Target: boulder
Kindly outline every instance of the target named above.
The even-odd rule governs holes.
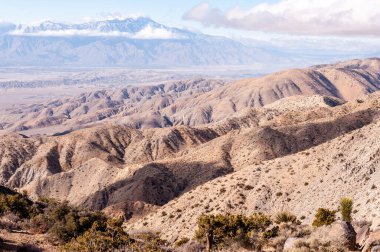
[[[372,224],[370,230],[372,231],[376,231],[380,229],[380,218],[376,218],[372,220]]]
[[[337,221],[332,224],[330,229],[328,233],[329,240],[333,242],[337,242],[343,246],[351,250],[355,250],[356,248],[356,233],[353,227],[350,223],[343,221]]]
[[[364,245],[369,236],[370,232],[370,225],[368,224],[361,227],[359,227],[355,229],[357,234],[356,237],[356,242],[361,248]]]
[[[380,252],[380,246],[376,246],[371,248],[371,252]]]
[[[292,250],[296,248],[296,244],[300,241],[302,240],[302,239],[294,237],[290,237],[285,241],[283,251],[287,251]]]
[[[370,233],[370,234],[367,240],[366,240],[362,251],[364,252],[368,252],[377,251],[372,249],[377,249],[379,248],[375,248],[380,246],[380,230],[377,230],[377,231]]]

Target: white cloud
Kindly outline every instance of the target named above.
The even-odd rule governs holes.
[[[153,28],[152,26],[148,25],[134,35],[134,38],[139,39],[170,39],[175,37],[175,35],[169,30],[162,28]]]
[[[129,18],[131,18],[136,19],[142,17],[146,17],[141,13],[131,13],[127,14],[118,12],[101,12],[95,17],[84,17],[79,21],[90,22],[98,21],[113,20],[123,20]]]
[[[280,0],[279,2],[270,4],[265,3],[257,5],[247,10],[236,7],[228,10],[224,12],[217,8],[211,8],[209,4],[203,3],[195,7],[184,15],[184,19],[197,21],[206,26],[232,28],[246,30],[305,35],[322,35],[345,36],[380,36],[380,0]]]
[[[83,29],[79,30],[75,29],[55,30],[49,30],[33,32],[27,32],[23,29],[16,29],[8,34],[19,36],[26,36],[57,37],[74,36],[105,37],[124,37],[134,39],[174,39],[178,37],[170,31],[164,28],[155,28],[150,25],[147,25],[142,29],[135,34],[126,32],[112,31],[104,32],[97,30],[87,30]]]

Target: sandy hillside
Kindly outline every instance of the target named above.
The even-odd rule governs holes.
[[[58,133],[105,122],[110,122],[127,124],[134,128],[147,128],[168,127],[174,125],[182,125],[195,126],[220,121],[228,117],[233,116],[249,108],[258,108],[275,102],[280,99],[300,95],[317,95],[334,97],[344,101],[353,101],[380,89],[379,83],[380,59],[374,58],[373,59],[355,60],[329,65],[316,66],[303,69],[293,69],[272,74],[258,78],[238,80],[233,83],[220,80],[211,80],[201,79],[171,82],[159,85],[151,86],[129,87],[117,90],[101,90],[87,93],[71,98],[53,100],[48,102],[10,108],[4,112],[0,119],[0,131],[4,132],[15,131],[21,131],[25,134],[29,135],[45,133],[51,134]]]
[[[162,206],[179,196],[213,179],[244,169],[248,166],[296,153],[327,142],[353,131],[375,123],[380,112],[377,106],[378,93],[364,101],[343,104],[339,99],[316,96],[301,96],[285,99],[266,108],[249,109],[220,122],[199,127],[177,126],[169,128],[139,130],[123,125],[106,124],[101,126],[79,130],[62,136],[48,137],[27,137],[15,134],[5,135],[0,140],[0,175],[1,183],[15,189],[25,189],[34,197],[51,197],[63,200],[92,209],[100,209],[126,203],[131,209],[138,202],[152,206]]]
[[[145,218],[131,226],[126,225],[132,230],[156,230],[161,232],[163,237],[170,240],[174,240],[184,237],[193,238],[197,217],[203,213],[238,213],[249,214],[253,212],[264,212],[270,214],[275,214],[281,211],[291,211],[300,217],[305,216],[304,223],[310,223],[318,207],[337,208],[339,199],[343,197],[351,197],[354,201],[355,219],[362,220],[372,220],[378,218],[380,208],[378,183],[380,176],[377,166],[379,162],[380,144],[378,136],[380,132],[380,122],[377,118],[370,124],[303,151],[290,155],[249,165],[231,174],[210,181],[188,192],[173,200]],[[373,109],[380,109],[377,97],[372,103]]]

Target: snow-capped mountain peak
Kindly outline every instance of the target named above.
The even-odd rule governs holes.
[[[135,18],[118,19],[98,21],[83,23],[64,23],[48,21],[45,21],[36,25],[19,25],[15,30],[11,31],[11,35],[40,36],[119,36],[137,39],[181,39],[188,38],[194,35],[194,34],[188,31],[168,27],[158,23],[149,18],[143,17]]]
[[[73,23],[46,21],[36,24],[12,26],[6,25],[0,35],[0,66],[87,66],[103,66],[110,67],[119,66],[142,67],[155,67],[205,65],[234,65],[255,63],[257,53],[256,49],[245,46],[239,42],[231,39],[206,35],[163,25],[148,18],[147,17],[89,21],[78,23]],[[267,56],[262,52],[259,56],[262,61]]]

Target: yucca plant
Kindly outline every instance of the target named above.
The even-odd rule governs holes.
[[[353,200],[349,198],[342,198],[340,201],[340,210],[341,216],[343,221],[350,222],[352,221],[352,216],[353,204]]]
[[[277,224],[284,223],[296,223],[297,221],[297,217],[291,213],[289,212],[284,211],[279,213],[275,216],[275,221]]]

